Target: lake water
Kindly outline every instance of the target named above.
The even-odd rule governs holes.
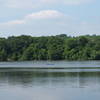
[[[26,62],[0,62],[0,100],[100,100],[100,61],[33,61],[27,62],[29,61]]]

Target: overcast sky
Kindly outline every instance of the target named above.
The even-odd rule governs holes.
[[[100,0],[0,0],[0,36],[6,36],[4,37],[15,35],[23,35],[21,34],[36,36],[43,36],[60,34],[64,34],[78,36],[76,35],[95,34],[100,35]]]

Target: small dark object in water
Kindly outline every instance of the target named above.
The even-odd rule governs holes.
[[[49,65],[55,65],[53,64],[46,64]]]

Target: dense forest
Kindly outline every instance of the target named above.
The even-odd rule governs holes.
[[[64,34],[60,34],[62,35],[50,36],[44,36],[39,37],[25,36],[25,35],[14,37],[14,36],[6,38],[0,38],[0,61],[17,61],[34,60],[100,60],[100,36],[93,35],[91,36],[88,35],[75,37],[71,37]]]

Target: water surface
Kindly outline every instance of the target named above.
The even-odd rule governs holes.
[[[51,61],[44,62],[46,61],[37,62],[33,61],[35,62],[1,62],[0,65],[0,99],[3,100],[99,100],[100,96],[100,62],[98,61],[85,61],[79,62],[71,61],[73,62],[59,61],[60,62],[56,61],[49,62]]]

